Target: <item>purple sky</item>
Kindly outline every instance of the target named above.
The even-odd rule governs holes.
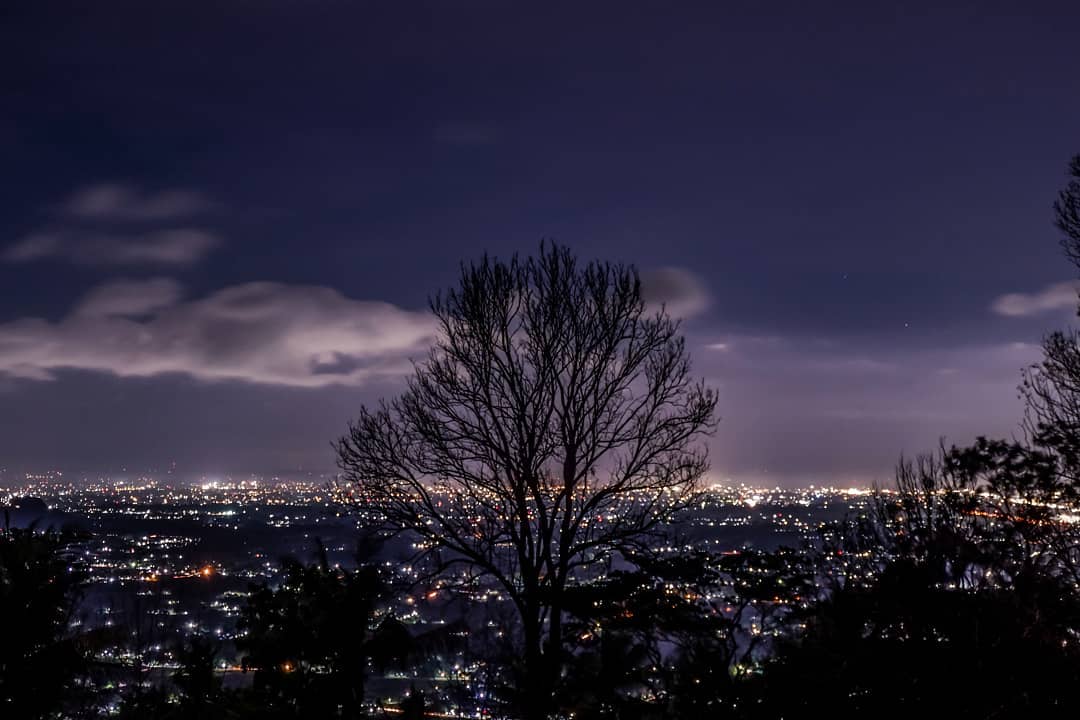
[[[175,464],[185,474],[332,469],[330,445],[362,403],[393,392],[430,337],[426,297],[453,282],[462,260],[535,250],[541,237],[556,238],[584,256],[636,263],[650,292],[683,313],[696,369],[720,389],[722,422],[713,446],[716,477],[783,484],[886,481],[898,455],[932,449],[941,435],[954,442],[1014,432],[1021,411],[1015,390],[1021,367],[1037,359],[1039,337],[1075,317],[1074,272],[1059,252],[1050,209],[1070,155],[1080,152],[1080,51],[1077,3],[650,3],[360,2],[301,0],[99,3],[15,0],[0,11],[0,151],[6,180],[0,214],[0,466],[12,469],[58,467],[78,471],[143,471]]]

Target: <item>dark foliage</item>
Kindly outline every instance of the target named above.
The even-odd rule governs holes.
[[[329,565],[324,549],[320,548],[318,561],[310,566],[289,558],[284,561],[285,578],[280,587],[254,586],[240,623],[246,634],[237,644],[244,654],[244,667],[254,671],[254,696],[276,717],[362,718],[362,704],[369,663],[380,669],[405,660],[413,644],[409,632],[391,616],[379,613],[385,587],[377,569],[367,564],[351,571]]]
[[[568,600],[569,660],[558,696],[564,712],[578,718],[662,718],[712,716],[733,711],[747,674],[770,652],[773,643],[788,632],[788,619],[797,608],[813,599],[814,589],[805,554],[785,547],[773,553],[748,549],[720,555],[700,553],[678,556],[633,555],[633,569],[613,572],[605,580],[573,588]]]
[[[1061,717],[1071,715],[1080,699],[1080,599],[1075,586],[1075,528],[1058,517],[1057,503],[1071,495],[1053,455],[1012,443],[980,439],[973,447],[943,451],[940,456],[900,465],[896,494],[880,494],[877,512],[847,537],[838,551],[865,560],[846,564],[827,597],[805,614],[806,633],[769,664],[754,693],[756,713],[763,717],[825,712],[887,714],[920,712],[961,717]]]
[[[62,707],[85,664],[78,637],[70,627],[80,592],[80,577],[66,553],[71,535],[50,530],[42,532],[35,529],[0,528],[0,617],[3,621],[0,637],[0,716],[27,719],[51,717]]]

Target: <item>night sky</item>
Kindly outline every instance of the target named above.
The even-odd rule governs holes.
[[[1080,151],[1080,4],[1055,3],[578,2],[568,3],[245,0],[127,3],[14,1],[0,8],[0,408],[0,466],[132,473],[175,466],[183,474],[332,470],[331,442],[363,403],[394,392],[430,340],[427,296],[454,283],[460,261],[535,250],[545,236],[569,245],[583,257],[635,263],[650,295],[683,316],[696,370],[720,390],[722,423],[712,446],[715,477],[783,484],[886,481],[897,458],[948,441],[1014,433],[1022,410],[1015,391],[1020,368],[1038,358],[1038,338],[1075,317],[1074,271],[1060,253],[1050,210],[1070,156]]]

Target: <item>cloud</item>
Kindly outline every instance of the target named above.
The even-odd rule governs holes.
[[[187,266],[196,263],[220,243],[219,237],[207,229],[188,226],[187,220],[212,208],[212,203],[200,193],[184,190],[147,192],[125,185],[103,184],[84,188],[53,208],[54,222],[19,240],[0,253],[0,260],[11,263],[25,263],[49,259],[56,259],[84,265],[106,265],[119,266],[152,265]]]
[[[1013,293],[1000,296],[992,303],[991,308],[996,314],[1012,317],[1024,317],[1055,310],[1076,308],[1078,299],[1078,285],[1074,282],[1063,282],[1050,285],[1038,292],[1028,294],[1024,293]]]
[[[696,275],[684,269],[675,267],[665,267],[642,271],[641,276],[642,295],[647,304],[655,306],[663,305],[670,316],[677,318],[690,318],[703,312],[709,306],[710,298],[705,285]]]
[[[179,285],[167,279],[109,282],[91,291],[65,318],[55,323],[35,318],[0,324],[0,375],[41,380],[51,379],[56,370],[75,369],[98,371],[124,377],[146,377],[171,373],[185,374],[201,380],[233,380],[285,386],[314,387],[336,384],[360,385],[373,378],[407,371],[409,355],[427,350],[436,328],[430,314],[407,311],[386,303],[351,300],[332,288],[256,282],[226,288],[200,299],[181,302]]]
[[[80,219],[115,221],[160,221],[180,219],[207,211],[212,207],[212,203],[200,193],[186,190],[167,190],[155,193],[147,192],[122,184],[99,184],[84,188],[72,194],[60,207],[61,214]]]
[[[149,280],[118,280],[98,286],[89,292],[74,310],[74,314],[83,317],[141,317],[176,304],[182,295],[182,289],[177,281],[167,278],[157,278]]]
[[[179,228],[132,234],[118,234],[77,230],[44,231],[28,236],[8,248],[0,257],[10,263],[21,263],[50,258],[62,258],[78,264],[91,265],[132,265],[151,264],[185,266],[193,264],[201,259],[221,241],[213,234],[199,229]]]

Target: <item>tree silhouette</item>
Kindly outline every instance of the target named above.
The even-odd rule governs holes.
[[[410,532],[419,537],[424,555],[445,578],[452,569],[496,583],[517,609],[524,666],[522,715],[529,718],[546,718],[563,661],[565,592],[585,566],[642,543],[688,501],[707,465],[706,453],[694,444],[714,426],[715,393],[694,382],[678,323],[645,307],[636,270],[631,267],[594,262],[581,266],[567,248],[542,244],[539,256],[503,262],[487,258],[462,270],[460,285],[430,302],[441,332],[428,358],[417,365],[404,395],[369,410],[366,406],[337,445],[345,485],[363,511],[375,516],[389,532]]]
[[[1058,497],[1054,457],[1011,443],[981,439],[969,448],[955,448],[899,466],[895,493],[879,494],[877,509],[838,544],[835,553],[822,553],[821,576],[835,579],[825,599],[797,620],[808,626],[799,640],[782,648],[756,688],[755,716],[770,717],[828,712],[847,716],[920,712],[961,717],[1063,717],[1073,712],[1080,697],[1080,650],[1075,639],[1080,628],[1080,599],[1072,575],[1071,558],[1058,555],[1059,506],[1047,507],[1047,500]]]
[[[1025,371],[1020,392],[1027,402],[1023,441],[979,440],[969,447],[942,448],[938,454],[899,464],[894,492],[878,492],[873,513],[848,527],[820,556],[818,575],[828,589],[822,600],[798,620],[807,627],[799,640],[784,646],[757,685],[752,715],[771,717],[827,712],[833,715],[923,713],[964,717],[1064,717],[1073,715],[1080,698],[1080,528],[1075,516],[1080,496],[1080,356],[1076,331],[1064,331],[1046,337],[1043,362]],[[1080,155],[1070,165],[1070,180],[1055,204],[1057,226],[1065,233],[1062,244],[1069,258],[1080,267]]]
[[[369,662],[382,667],[403,659],[410,652],[411,638],[407,630],[390,616],[376,617],[385,587],[376,568],[366,564],[352,571],[331,566],[320,544],[317,562],[309,566],[290,558],[283,561],[285,578],[278,589],[265,585],[253,587],[239,625],[246,634],[238,640],[238,647],[244,654],[243,666],[254,671],[254,692],[265,711],[293,717],[355,718],[364,716],[362,703]]]
[[[1080,153],[1071,159],[1067,173],[1068,181],[1065,188],[1061,190],[1054,206],[1056,226],[1065,234],[1061,241],[1064,250],[1069,258],[1076,266],[1080,268]]]
[[[577,718],[671,718],[721,716],[735,711],[745,675],[768,653],[777,637],[785,634],[789,616],[803,599],[811,600],[815,590],[803,552],[785,547],[771,552],[749,549],[719,554],[696,552],[659,557],[631,556],[635,569],[612,572],[605,580],[569,589],[571,666],[559,696],[562,713]]]
[[[178,692],[180,705],[182,709],[182,717],[194,720],[209,720],[220,717],[224,717],[226,700],[222,693],[222,680],[215,675],[214,662],[218,652],[217,643],[208,639],[196,636],[185,640],[177,650],[176,657],[179,667],[171,678]]]
[[[1048,449],[1061,457],[1065,469],[1074,481],[1080,480],[1080,336],[1074,328],[1051,333],[1043,340],[1043,360],[1025,372],[1021,391],[1026,403],[1025,429],[1031,443]],[[1062,232],[1061,244],[1068,258],[1080,271],[1080,154],[1072,159],[1069,168],[1069,181],[1054,204],[1056,225]]]
[[[0,529],[0,617],[3,623],[0,633],[0,716],[27,719],[50,717],[64,702],[66,693],[86,665],[76,637],[70,626],[81,592],[81,576],[65,553],[73,537],[65,533],[6,527]]]

